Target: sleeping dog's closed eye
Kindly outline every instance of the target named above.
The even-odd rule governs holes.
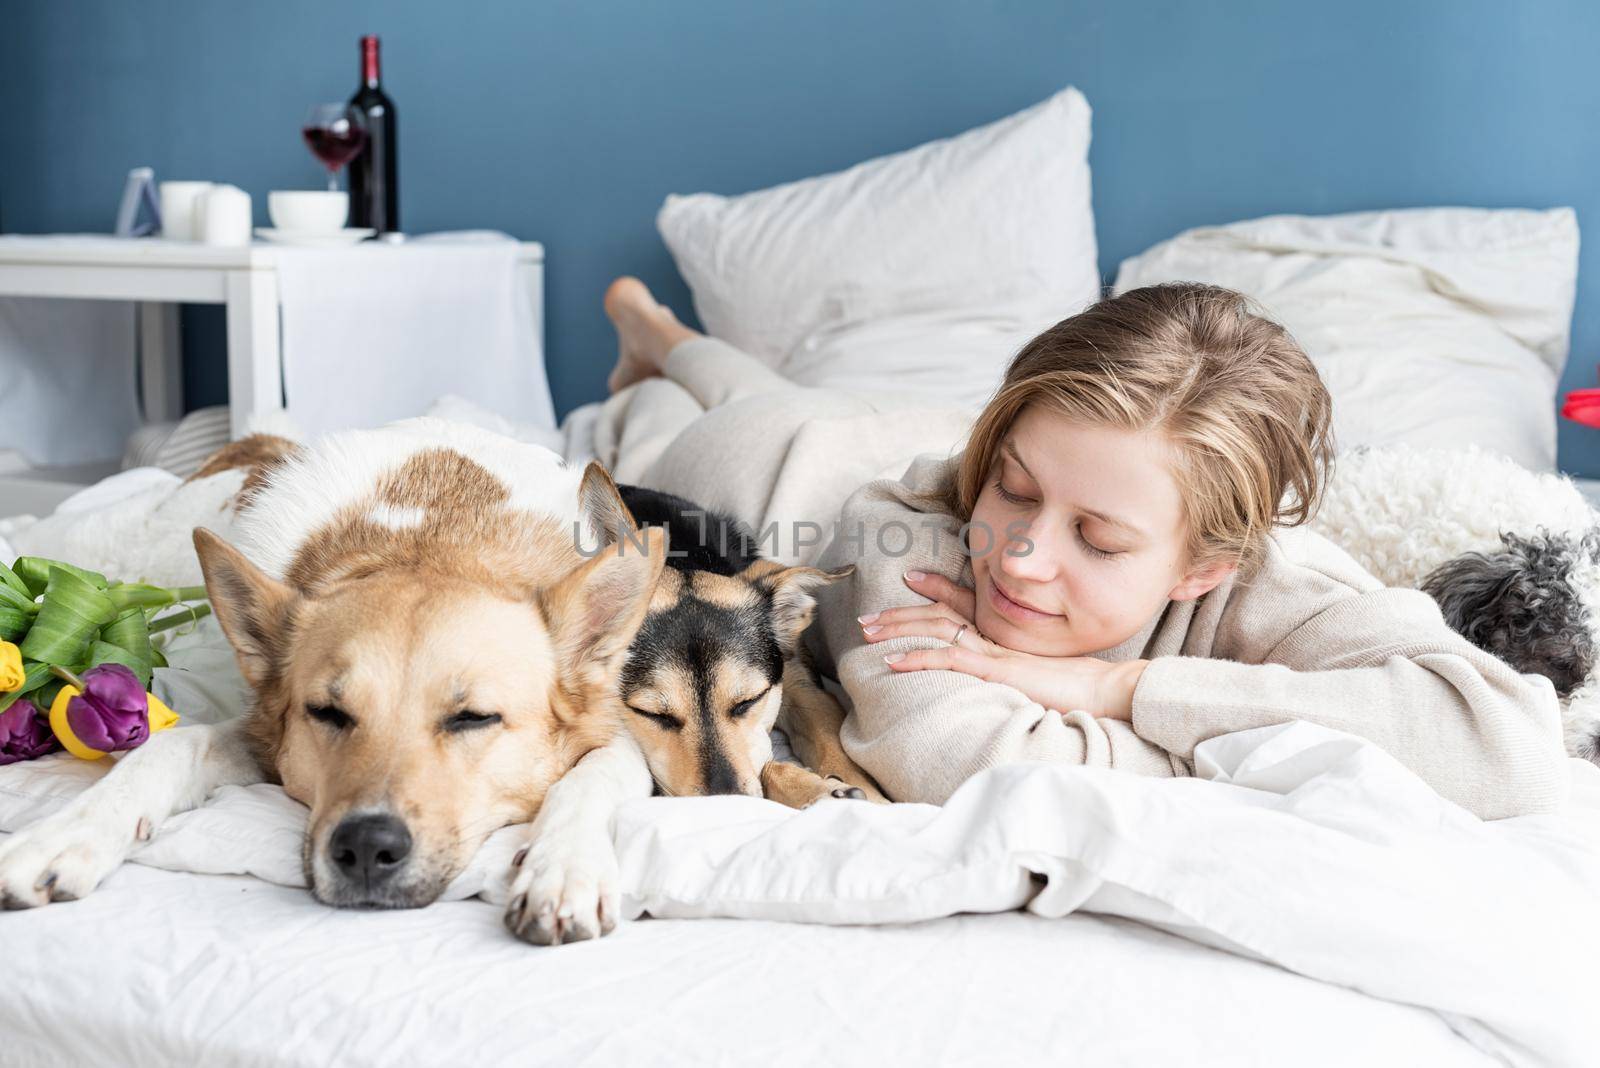
[[[683,729],[684,724],[682,720],[669,714],[645,710],[629,704],[627,707],[634,713],[651,721],[666,730],[673,731],[678,731]]]
[[[343,731],[355,726],[355,720],[341,709],[330,705],[321,706],[307,706],[306,713],[309,718],[329,726],[338,731]]]
[[[751,698],[740,701],[730,709],[728,715],[732,718],[737,719],[747,714],[753,706],[770,692],[771,686]]]
[[[484,713],[471,710],[463,710],[440,720],[439,728],[446,733],[458,733],[480,729],[502,722],[502,716],[497,713]]]

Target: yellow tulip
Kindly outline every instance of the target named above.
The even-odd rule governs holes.
[[[0,693],[7,693],[20,689],[24,683],[25,677],[20,650],[16,645],[8,641],[0,641]]]
[[[180,717],[153,694],[147,692],[149,721],[152,734],[173,726],[178,722]]]

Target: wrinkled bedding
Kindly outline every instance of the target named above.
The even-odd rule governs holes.
[[[1040,1062],[1582,1064],[1591,1058],[1586,1022],[1599,993],[1600,929],[1591,916],[1600,878],[1600,769],[1574,761],[1574,798],[1567,813],[1485,824],[1440,798],[1385,754],[1353,738],[1296,723],[1212,739],[1200,748],[1197,780],[1150,780],[1094,769],[1031,766],[997,769],[972,780],[944,807],[827,802],[800,814],[756,798],[648,799],[626,805],[615,824],[629,925],[595,944],[536,950],[511,939],[498,919],[515,831],[497,833],[438,905],[406,913],[343,913],[318,905],[303,891],[298,848],[305,811],[274,786],[223,789],[206,807],[173,819],[91,898],[0,918],[0,1065],[55,1060],[90,1063],[608,1063],[638,1061]],[[148,474],[129,477],[53,520],[6,529],[20,551],[58,553],[123,574],[112,554],[190,522],[186,509],[220,516],[217,499]],[[174,644],[155,688],[194,723],[237,714],[242,691],[221,635],[210,620]],[[104,772],[101,766],[58,757],[0,768],[0,830],[12,831],[60,805]],[[192,553],[145,544],[140,576],[187,582]]]
[[[1600,944],[1590,917],[1600,868],[1600,769],[1573,761],[1580,787],[1569,814],[1484,823],[1440,798],[1392,759],[1364,742],[1305,724],[1289,724],[1212,739],[1197,754],[1202,780],[1150,780],[1102,770],[1035,765],[996,769],[972,779],[945,807],[828,802],[801,813],[754,798],[646,799],[625,805],[615,825],[626,913],[631,918],[723,918],[897,927],[951,916],[1025,909],[1041,923],[1079,911],[1134,920],[1189,941],[1393,1002],[1427,1008],[1471,1046],[1507,1064],[1581,1064],[1590,1050],[1582,1022],[1597,992],[1593,966]],[[303,887],[298,854],[305,811],[274,786],[226,787],[206,808],[177,817],[134,857],[140,864],[178,872],[245,874],[281,887]],[[0,769],[0,829],[13,830],[52,809],[99,776],[98,767],[58,757]],[[504,874],[521,836],[509,828],[493,837],[445,896],[504,902]],[[99,894],[87,902],[6,919],[8,946],[51,956],[56,939],[72,940],[72,914],[99,910]],[[430,963],[456,951],[425,932],[407,949]],[[295,922],[361,937],[342,916],[311,912]],[[481,936],[503,939],[496,908],[479,904]],[[127,947],[124,925],[88,928],[98,941]],[[175,915],[160,922],[179,944],[193,935],[189,921]],[[778,943],[841,939],[779,926]],[[56,1002],[60,983],[26,988],[25,1001]],[[882,944],[875,930],[859,930],[860,951],[874,956]],[[524,951],[542,958],[592,952],[568,948]],[[659,978],[676,988],[687,979],[680,969]],[[667,961],[640,960],[630,968],[667,969]],[[201,930],[219,919],[202,912],[193,917]],[[661,921],[646,919],[624,930],[634,934]]]
[[[0,1065],[330,1065],[405,1068],[415,1065],[662,1065],[1131,1064],[1340,1066],[1389,1063],[1480,1068],[1499,1062],[1462,1041],[1434,1014],[1297,976],[1127,921],[1083,914],[1056,921],[1014,912],[863,929],[742,920],[655,920],[626,925],[601,941],[541,951],[510,938],[494,908],[459,900],[408,912],[356,913],[325,909],[303,892],[244,877],[188,875],[130,864],[84,902],[0,916],[6,993],[0,1001]]]

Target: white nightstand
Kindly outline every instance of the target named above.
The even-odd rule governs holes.
[[[0,296],[88,298],[139,302],[139,347],[142,354],[141,387],[147,420],[176,420],[182,413],[180,347],[177,303],[219,303],[226,306],[230,419],[234,436],[244,434],[250,415],[282,410],[282,367],[279,324],[278,249],[269,245],[223,248],[151,238],[119,238],[95,235],[0,236]],[[521,284],[535,295],[536,316],[542,317],[544,247],[540,243],[521,243],[517,263]]]
[[[280,333],[279,247],[261,244],[229,248],[152,238],[120,238],[98,235],[0,235],[0,296],[100,299],[136,302],[138,306],[138,348],[143,409],[148,422],[176,421],[183,413],[178,303],[218,303],[226,307],[230,427],[233,437],[244,435],[251,417],[283,408],[283,366]],[[17,455],[0,450],[0,516],[22,514],[47,515],[62,498],[113,471],[91,468],[30,470]],[[519,242],[514,259],[517,289],[531,295],[534,337],[542,358],[544,249],[540,243]],[[424,241],[393,246],[396,255],[414,255]],[[369,243],[373,256],[389,255],[387,247]]]

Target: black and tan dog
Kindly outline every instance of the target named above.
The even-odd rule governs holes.
[[[762,795],[799,809],[825,797],[884,800],[870,777],[845,754],[838,740],[844,710],[821,686],[799,642],[813,616],[813,589],[848,577],[852,568],[828,571],[802,566],[785,567],[759,555],[757,536],[737,519],[706,510],[683,498],[635,486],[620,485],[619,493],[637,526],[666,528],[669,557],[618,681],[631,728],[661,792],[673,795],[735,794]],[[775,723],[784,731],[803,767],[774,760],[770,732]]]

